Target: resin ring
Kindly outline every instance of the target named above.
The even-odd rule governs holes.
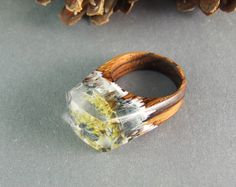
[[[116,57],[104,64],[85,78],[82,83],[70,90],[67,95],[68,112],[69,122],[78,136],[85,142],[97,150],[102,151],[108,151],[118,147],[141,135],[142,135],[155,128],[160,124],[175,114],[179,109],[183,103],[183,100],[186,88],[186,81],[184,73],[181,67],[171,60],[156,54],[145,52],[133,52]],[[173,94],[158,98],[149,98],[138,96],[133,93],[130,93],[122,89],[115,81],[127,73],[137,70],[142,70],[144,69],[157,71],[169,77],[175,84],[177,89]]]

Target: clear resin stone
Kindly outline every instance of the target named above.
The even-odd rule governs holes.
[[[123,97],[129,93],[122,90],[118,85],[103,78],[101,72],[95,71],[85,78],[83,82],[68,92],[67,96],[67,100],[69,112],[68,113],[70,118],[69,122],[78,136],[85,142],[97,150],[102,151],[108,151],[118,147],[123,144],[138,136],[145,131],[144,121],[147,119],[148,115],[141,100],[135,99],[128,100]]]

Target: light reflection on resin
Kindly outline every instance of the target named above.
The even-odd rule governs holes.
[[[78,136],[85,142],[97,150],[102,151],[108,151],[128,142],[132,139],[140,135],[144,131],[146,131],[144,123],[149,114],[145,110],[143,103],[137,99],[132,99],[128,100],[123,98],[127,93],[120,88],[116,83],[112,83],[105,79],[99,71],[94,71],[79,85],[67,93],[67,102],[69,111],[68,113],[71,119],[70,124]],[[150,130],[155,126],[147,128]]]

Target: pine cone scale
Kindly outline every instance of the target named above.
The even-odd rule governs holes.
[[[200,4],[199,5],[201,9],[206,15],[210,15],[214,13],[218,9],[220,4],[220,0],[200,0]]]
[[[199,0],[177,0],[177,10],[184,12],[187,12],[192,11],[196,8],[199,3]]]
[[[83,10],[79,13],[76,14],[76,16],[73,12],[69,11],[67,10],[69,9],[64,8],[61,13],[60,16],[61,19],[64,24],[65,22],[65,24],[70,26],[74,25],[82,19],[82,18],[85,14],[86,13],[85,10]]]
[[[226,12],[231,12],[236,11],[236,0],[222,0],[220,7],[221,9],[222,10]]]
[[[94,6],[90,4],[89,5],[91,6],[88,6],[86,13],[89,17],[90,16],[103,15],[104,13],[104,6],[105,0],[101,0],[98,4]]]
[[[126,13],[129,13],[133,6],[138,0],[65,0],[65,5],[60,15],[61,19],[65,24],[69,25],[73,25],[80,21],[83,16],[89,16],[92,22],[98,25],[104,24],[108,22],[110,17],[114,12],[119,11]],[[214,13],[219,9],[226,12],[232,12],[236,10],[236,0],[176,0],[178,10],[183,12],[192,11],[198,6],[206,15],[210,15]],[[42,5],[46,5],[53,0],[35,0]]]

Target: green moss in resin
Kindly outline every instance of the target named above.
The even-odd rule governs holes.
[[[91,146],[97,150],[102,151],[107,151],[118,147],[127,141],[126,138],[123,137],[119,127],[119,122],[116,118],[116,114],[115,112],[107,101],[97,93],[94,93],[91,95],[86,94],[84,98],[91,104],[95,107],[96,111],[107,120],[101,120],[93,116],[86,111],[82,110],[71,111],[71,116],[72,116],[77,127],[75,131],[80,137],[84,141]]]

